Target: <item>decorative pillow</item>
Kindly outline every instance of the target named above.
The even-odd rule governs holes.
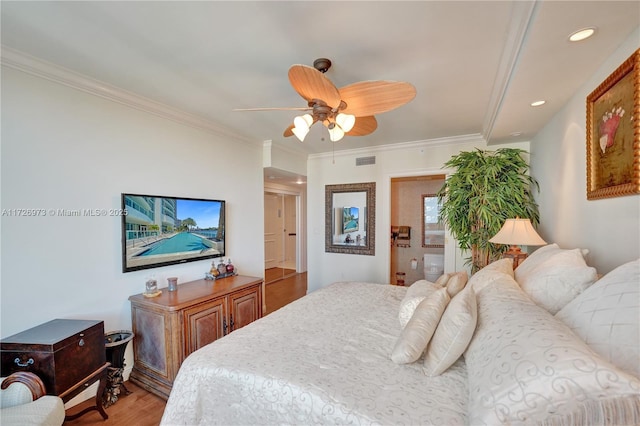
[[[475,293],[470,285],[463,291],[457,294],[450,302],[446,308],[444,313],[427,348],[424,361],[424,371],[427,376],[436,376],[441,374],[458,360],[472,339],[477,320],[477,306]]]
[[[521,271],[519,266],[515,271],[515,278],[520,286],[536,303],[554,314],[597,280],[597,273],[595,268],[587,266],[580,249],[569,250],[545,251],[545,253],[553,252],[551,256],[545,256],[544,260],[537,263],[535,267]]]
[[[631,424],[639,420],[640,406],[640,380],[624,372],[597,355],[566,326],[532,301],[512,278],[503,275],[476,293],[478,308],[478,323],[473,338],[464,354],[468,371],[469,389],[468,424],[531,424],[537,422],[548,424],[606,424],[621,424]]]
[[[417,306],[425,297],[442,288],[439,284],[434,283],[424,280],[420,280],[411,285],[407,290],[403,299],[400,304],[399,315],[400,326],[404,328],[412,316]]]
[[[398,364],[404,364],[416,361],[422,354],[427,346],[450,299],[445,288],[441,288],[425,298],[417,307],[414,313],[404,329],[395,345],[391,357],[392,361]]]
[[[515,276],[516,281],[519,282],[522,277],[527,276],[542,263],[549,259],[550,257],[567,250],[559,247],[555,242],[539,248],[529,255],[525,259],[516,269]],[[584,258],[590,251],[586,249],[579,249]]]
[[[555,316],[565,323],[597,353],[623,370],[640,378],[640,259],[622,265],[607,274],[565,306]]]
[[[452,274],[446,284],[447,291],[450,297],[452,298],[458,294],[464,288],[467,283],[468,279],[468,275],[466,271],[460,271]]]
[[[436,281],[435,283],[438,284],[443,287],[445,286],[450,278],[451,274],[447,273],[443,273]]]
[[[510,258],[504,258],[490,264],[478,271],[469,278],[468,285],[473,287],[476,293],[496,279],[500,278],[503,274],[512,279],[514,275],[513,268],[513,260]]]

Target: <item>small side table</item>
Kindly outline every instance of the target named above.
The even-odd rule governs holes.
[[[100,381],[96,395],[95,406],[88,407],[77,413],[65,416],[65,421],[73,420],[85,414],[90,411],[97,410],[105,421],[109,418],[103,406],[102,396],[106,387],[107,369],[111,364],[107,362],[83,380],[72,387],[63,393],[59,395],[65,403],[72,398],[98,380]]]

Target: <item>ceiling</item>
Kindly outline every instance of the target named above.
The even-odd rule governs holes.
[[[342,2],[327,1],[143,2],[15,2],[2,0],[1,29],[3,53],[16,50],[66,68],[96,80],[175,108],[243,139],[260,144],[266,141],[290,150],[310,154],[398,143],[481,135],[491,144],[530,140],[632,32],[640,25],[640,1],[420,1],[400,2],[364,1]],[[377,115],[378,129],[369,136],[347,137],[336,143],[330,142],[325,127],[316,124],[303,143],[282,134],[299,111],[233,112],[237,108],[266,107],[303,107],[307,104],[292,88],[286,75],[291,64],[311,64],[319,57],[329,58],[334,64],[325,75],[338,87],[364,80],[394,80],[411,82],[418,92],[414,100],[395,110]],[[578,29],[596,26],[596,36],[578,43],[567,42],[568,35]],[[535,109],[528,104],[542,98],[548,103]]]

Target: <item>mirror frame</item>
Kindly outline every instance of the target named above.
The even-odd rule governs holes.
[[[333,185],[325,185],[325,252],[336,253],[366,255],[375,255],[375,226],[376,182],[369,182],[367,183],[341,184]],[[343,193],[354,193],[356,192],[365,192],[366,202],[366,225],[366,236],[364,245],[333,244],[333,225],[335,222],[333,215],[336,207],[343,207],[333,205],[334,194]]]
[[[427,243],[426,238],[427,225],[426,218],[426,211],[425,206],[427,199],[431,199],[436,202],[436,206],[437,210],[435,216],[439,218],[440,214],[441,204],[439,203],[438,194],[422,194],[422,248],[444,248],[444,235],[443,240],[441,244],[435,244]],[[429,222],[429,224],[435,224],[434,229],[428,229],[434,231],[443,231],[443,236],[444,234],[445,228],[443,224],[439,221],[435,222]]]

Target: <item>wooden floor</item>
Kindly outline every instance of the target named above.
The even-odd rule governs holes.
[[[124,383],[126,388],[132,392],[128,395],[122,394],[116,403],[105,409],[109,417],[104,421],[97,411],[91,411],[76,420],[64,422],[64,425],[73,426],[89,425],[118,426],[124,425],[129,426],[158,426],[166,405],[166,401],[128,381]],[[305,295],[307,291],[307,272],[293,275],[287,278],[272,282],[265,285],[266,315]],[[94,399],[90,399],[68,410],[67,414],[73,414],[94,405]]]
[[[266,310],[264,314],[266,315],[307,294],[307,273],[303,272],[277,281],[265,284],[265,292]]]
[[[296,274],[295,269],[291,269],[275,267],[276,268],[270,268],[265,270],[265,283],[269,283],[280,280],[285,277],[289,277]]]
[[[166,401],[128,381],[124,384],[131,393],[125,396],[123,392],[116,403],[106,408],[105,410],[109,417],[105,421],[97,411],[90,411],[79,418],[71,421],[66,421],[64,425],[74,426],[87,425],[122,426],[122,425],[133,426],[157,426],[160,422],[165,407]],[[95,399],[91,399],[71,408],[67,411],[67,415],[76,413],[87,407],[95,406]]]

